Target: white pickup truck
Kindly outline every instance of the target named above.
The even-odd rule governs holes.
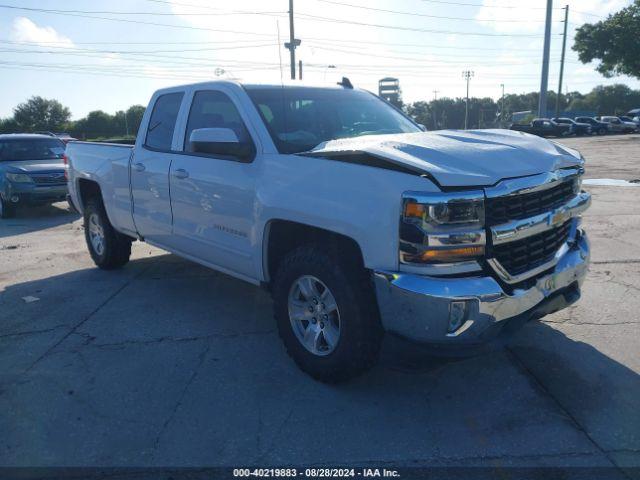
[[[376,360],[384,330],[421,343],[468,348],[494,339],[506,325],[516,325],[558,310],[576,301],[589,265],[589,243],[580,226],[580,214],[590,205],[590,195],[580,190],[584,161],[578,152],[539,137],[506,130],[428,132],[398,110],[367,91],[354,89],[347,80],[336,86],[253,85],[219,81],[164,89],[155,93],[144,116],[135,146],[73,142],[67,147],[70,200],[83,213],[87,245],[94,262],[104,270],[123,266],[129,259],[132,241],[137,239],[270,290],[273,297],[276,322],[287,351],[303,370],[321,381],[334,382],[350,378],[368,369]]]

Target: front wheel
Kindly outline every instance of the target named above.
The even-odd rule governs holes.
[[[382,331],[374,293],[369,278],[363,268],[348,260],[319,246],[303,246],[289,253],[280,264],[274,280],[273,293],[275,316],[279,332],[287,351],[301,369],[317,380],[329,383],[345,381],[359,375],[373,366],[378,357],[382,336]]]
[[[108,270],[119,268],[126,264],[129,260],[131,252],[131,247],[132,239],[121,234],[114,229],[109,220],[103,205],[99,199],[93,198],[87,202],[84,211],[84,226],[86,242],[91,256],[95,264],[101,269]]]

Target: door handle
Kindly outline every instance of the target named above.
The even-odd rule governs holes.
[[[178,169],[173,172],[173,176],[176,178],[181,179],[185,179],[189,177],[189,173],[186,170],[182,169]]]
[[[137,164],[136,162],[133,166],[136,171],[141,172],[145,171],[146,168],[144,164],[139,162]]]

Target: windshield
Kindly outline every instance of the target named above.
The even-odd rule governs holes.
[[[26,138],[14,139],[0,140],[0,161],[15,161],[30,160],[53,159],[60,159],[63,157],[65,146],[63,142],[54,138],[34,138],[32,139]]]
[[[300,87],[288,87],[254,88],[248,87],[247,92],[262,116],[276,146],[281,153],[297,153],[310,150],[324,141],[368,135],[421,132],[420,128],[401,113],[371,93],[356,90]]]

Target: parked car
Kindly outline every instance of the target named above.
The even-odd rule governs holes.
[[[575,118],[575,122],[583,123],[591,125],[592,132],[598,135],[603,135],[610,132],[610,126],[608,123],[602,122],[592,117],[581,116]]]
[[[631,118],[627,116],[620,116],[619,118],[623,121],[628,123],[632,123],[635,124],[636,128],[636,132],[640,127],[640,117],[637,117]]]
[[[66,144],[72,141],[76,141],[77,139],[73,137],[68,133],[56,133],[55,136],[61,140]]]
[[[65,144],[57,138],[44,135],[32,134],[8,134],[0,136],[0,218],[12,217],[18,205],[37,205],[57,202],[66,199],[67,193],[67,183],[63,158]]]
[[[611,132],[620,133],[630,133],[636,131],[636,125],[632,122],[626,122],[622,120],[616,116],[603,116],[598,118],[599,120],[605,123],[609,124]]]
[[[571,124],[560,124],[550,119],[538,118],[533,120],[530,124],[518,124],[514,123],[511,127],[511,130],[514,130],[532,134],[543,137],[560,137],[572,135],[574,132],[574,126]]]
[[[35,133],[37,134],[49,136],[58,138],[64,142],[65,144],[71,141],[73,141],[77,140],[77,139],[73,137],[68,133],[56,133],[48,131],[36,131]]]
[[[578,136],[587,135],[591,135],[592,131],[592,126],[588,123],[582,123],[575,120],[569,118],[561,117],[559,118],[557,117],[552,119],[555,122],[559,124],[569,125],[573,125],[573,133]]]
[[[627,112],[626,116],[628,116],[632,118],[636,117],[640,117],[640,108],[635,108],[637,109],[633,109],[628,112]]]
[[[366,370],[376,361],[384,330],[410,339],[447,348],[468,349],[495,338],[507,324],[514,330],[521,323],[561,309],[577,301],[589,261],[589,244],[580,224],[580,215],[590,204],[590,195],[580,189],[584,160],[578,152],[547,140],[506,130],[449,131],[425,132],[408,117],[373,94],[343,82],[339,88],[240,84],[228,80],[163,89],[154,94],[142,120],[135,146],[77,142],[67,145],[70,196],[83,214],[88,251],[99,268],[121,268],[129,260],[132,240],[138,239],[267,289],[273,295],[276,324],[287,351],[303,370],[325,382],[346,380]]]

